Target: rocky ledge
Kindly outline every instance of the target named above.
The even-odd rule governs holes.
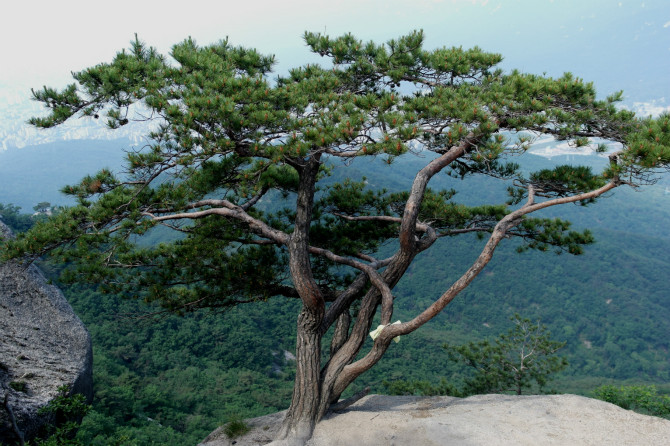
[[[93,393],[92,376],[92,355],[90,335],[57,287],[49,284],[39,269],[34,264],[26,267],[15,262],[0,264],[0,437],[4,445],[18,443],[18,432],[22,433],[26,441],[34,437],[44,423],[49,421],[46,415],[39,415],[38,410],[50,402],[58,393],[58,388],[65,385],[70,386],[72,393],[82,393],[90,402]],[[0,237],[11,237],[11,231],[0,221]]]
[[[329,415],[318,424],[308,446],[403,446],[408,445],[423,446],[454,445],[481,446],[592,445],[670,445],[670,421],[625,410],[609,403],[574,395],[544,395],[534,396],[480,395],[467,398],[369,395],[341,413]],[[284,412],[247,420],[252,430],[240,438],[228,439],[219,427],[200,446],[246,446],[267,444],[273,437],[283,417]]]

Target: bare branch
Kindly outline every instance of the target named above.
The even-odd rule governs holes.
[[[260,220],[252,217],[248,214],[240,207],[226,200],[203,200],[188,206],[187,209],[191,209],[204,206],[223,206],[192,212],[185,212],[159,216],[149,212],[143,212],[142,215],[149,217],[152,221],[160,222],[183,219],[196,219],[203,218],[210,215],[218,215],[240,221],[248,225],[251,231],[266,238],[274,241],[279,244],[286,245],[289,238],[287,234],[272,227]]]
[[[382,296],[382,324],[388,324],[392,315],[392,309],[393,297],[389,286],[385,282],[379,273],[373,267],[354,260],[337,255],[329,251],[320,248],[310,247],[310,253],[320,255],[332,261],[342,264],[350,266],[365,272],[372,284],[378,289]]]
[[[330,406],[330,411],[338,413],[344,410],[364,397],[368,394],[370,390],[369,385],[362,390],[350,397],[344,400],[342,400]]]
[[[339,213],[334,213],[332,214],[348,221],[376,221],[392,223],[402,223],[402,218],[398,217],[386,216],[383,215],[379,216],[350,216]],[[423,223],[417,222],[416,225],[416,232],[425,232],[428,230],[429,226]]]

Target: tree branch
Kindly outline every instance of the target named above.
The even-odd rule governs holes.
[[[410,333],[429,321],[443,310],[462,290],[468,286],[490,261],[497,246],[506,237],[507,231],[520,223],[523,216],[544,208],[561,204],[586,200],[597,197],[618,186],[618,182],[613,180],[597,190],[568,197],[564,197],[535,204],[529,201],[521,208],[508,214],[498,222],[485,246],[479,256],[466,272],[441,296],[425,310],[410,321],[401,324],[387,325],[377,338],[370,352],[358,361],[346,366],[338,378],[335,387],[341,387],[346,385],[377,362],[385,352],[393,338]]]
[[[368,394],[370,390],[369,385],[362,390],[350,397],[346,399],[333,404],[330,407],[330,411],[333,412],[338,413],[344,410],[364,397]]]
[[[350,216],[339,213],[331,213],[334,215],[348,221],[375,221],[391,223],[402,223],[402,218],[398,217],[388,216],[383,215],[377,216]],[[417,232],[426,232],[428,229],[428,225],[417,221],[415,228]]]
[[[196,219],[203,218],[210,215],[219,215],[228,218],[232,218],[247,224],[253,232],[266,238],[274,241],[279,244],[286,245],[288,242],[289,236],[285,233],[276,229],[257,219],[252,217],[241,208],[226,200],[203,200],[187,206],[187,209],[191,209],[204,206],[224,206],[192,212],[185,212],[159,216],[149,212],[144,212],[141,214],[148,217],[154,221],[159,222],[182,219]]]
[[[453,146],[446,152],[426,165],[425,167],[418,172],[413,182],[409,197],[406,202],[399,234],[400,248],[408,252],[414,249],[416,225],[420,208],[427,185],[430,179],[456,159],[466,153],[467,150],[475,144],[476,140],[475,135],[471,132],[464,138],[458,146]]]

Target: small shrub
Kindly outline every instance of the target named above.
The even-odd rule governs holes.
[[[243,420],[238,417],[233,417],[229,422],[225,424],[224,429],[224,433],[228,438],[232,439],[240,436],[245,434],[250,431],[250,426]]]
[[[26,392],[26,388],[27,386],[25,382],[21,381],[13,381],[9,383],[10,387],[16,391],[21,392]]]

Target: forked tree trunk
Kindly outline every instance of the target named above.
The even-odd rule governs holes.
[[[346,365],[354,359],[361,346],[354,347],[344,354],[344,358],[339,360],[337,365],[333,364],[333,358],[323,371],[320,366],[321,346],[321,336],[318,324],[313,323],[318,320],[308,310],[303,309],[298,318],[298,330],[296,354],[297,364],[296,377],[291,404],[276,439],[269,445],[276,446],[303,446],[311,437],[315,426],[329,410],[332,404],[337,402],[342,391],[361,374],[370,368],[379,360],[390,343],[390,339],[386,342],[377,346],[379,353],[378,357],[373,361],[362,368],[354,370],[343,370]],[[348,325],[348,313],[337,324]],[[368,392],[364,392],[345,405],[351,404]],[[334,340],[333,349],[337,349],[338,340]],[[338,386],[338,381],[345,383]],[[366,333],[370,326],[366,326]],[[344,330],[343,326],[338,328]]]
[[[302,446],[312,435],[315,425],[323,415],[321,400],[320,366],[322,333],[320,329],[325,313],[325,301],[312,273],[309,252],[309,231],[314,200],[315,185],[320,165],[319,156],[313,156],[306,165],[296,166],[300,178],[296,203],[296,213],[294,230],[287,245],[289,253],[289,267],[293,283],[301,298],[303,305],[297,324],[296,359],[296,375],[291,404],[273,445]]]

